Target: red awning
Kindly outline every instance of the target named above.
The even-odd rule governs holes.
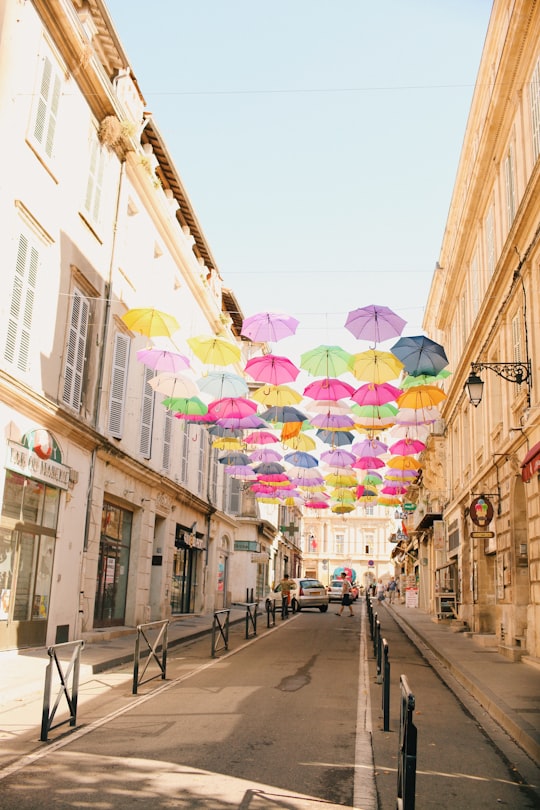
[[[529,482],[534,475],[540,473],[540,442],[538,442],[526,455],[521,465],[522,471],[522,480],[525,482]]]

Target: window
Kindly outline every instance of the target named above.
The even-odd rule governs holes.
[[[227,476],[227,480],[229,488],[228,493],[228,510],[229,514],[236,515],[240,513],[240,505],[241,483],[238,479]]]
[[[205,489],[206,463],[206,434],[199,428],[198,437],[199,456],[198,461],[198,492],[201,497],[206,496]]]
[[[477,251],[475,251],[471,260],[470,269],[470,279],[471,301],[471,316],[473,321],[479,310],[480,306],[480,295],[479,272]]]
[[[45,55],[42,59],[42,67],[32,133],[33,138],[40,146],[48,157],[53,157],[54,142],[62,82],[60,72],[49,56]]]
[[[29,366],[29,354],[31,338],[31,329],[36,293],[38,270],[40,263],[39,254],[37,248],[31,244],[28,238],[20,234],[8,316],[6,342],[4,352],[4,357],[6,361],[15,365],[20,371],[27,371]]]
[[[163,429],[162,468],[169,471],[170,467],[172,432],[173,421],[174,417],[171,411],[165,411],[165,421]]]
[[[72,298],[65,358],[64,375],[64,382],[62,394],[62,402],[78,412],[81,406],[83,376],[85,359],[90,305],[89,301],[78,289],[74,288]]]
[[[485,223],[486,260],[486,266],[489,278],[491,277],[495,270],[495,244],[494,221],[494,207],[492,203],[486,216]]]
[[[139,451],[144,458],[149,459],[151,455],[152,435],[155,397],[154,392],[149,382],[152,378],[154,373],[153,369],[144,366],[142,399],[141,418],[139,445]]]
[[[344,534],[335,534],[335,552],[338,554],[344,554],[344,545],[345,539]]]
[[[532,131],[533,153],[534,163],[540,155],[540,58],[536,65],[532,76],[530,86],[530,107]]]
[[[84,206],[85,210],[93,222],[99,225],[100,219],[103,183],[106,155],[106,151],[102,147],[97,137],[97,133],[93,131],[90,144],[90,152],[89,171]]]
[[[189,423],[183,420],[182,454],[181,465],[181,480],[183,484],[187,483],[188,475],[188,460],[190,436],[190,427]]]
[[[520,315],[516,314],[512,319],[511,323],[512,333],[512,342],[513,362],[520,362],[522,358],[522,341],[521,334]]]
[[[211,467],[211,477],[210,500],[213,505],[217,505],[218,483],[219,464],[218,459],[219,454],[217,448],[212,448],[210,461]]]
[[[124,415],[125,394],[126,390],[130,342],[128,337],[118,332],[115,336],[109,410],[109,417],[108,428],[113,437],[120,439],[122,438]]]
[[[511,144],[504,163],[506,201],[507,219],[508,231],[510,229],[514,220],[516,208],[515,197],[514,164],[513,147]]]

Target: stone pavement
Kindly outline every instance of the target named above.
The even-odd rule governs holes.
[[[540,766],[540,661],[514,662],[499,654],[493,647],[485,646],[468,634],[453,632],[451,619],[439,624],[420,609],[411,609],[399,604],[381,606],[375,603],[374,608],[383,619],[384,611],[388,610],[415,644],[430,652],[483,707],[488,713],[520,746],[536,764]],[[3,729],[8,725],[11,739],[18,728],[27,735],[32,724],[34,742],[36,737],[35,728],[40,726],[45,672],[49,659],[47,648],[0,652],[0,739],[7,739]],[[136,632],[133,628],[116,628],[86,634],[84,648],[81,655],[80,685],[95,679],[98,673],[110,673],[124,665],[124,679],[130,677],[125,665],[134,660]],[[168,629],[168,646],[172,647],[208,634],[208,654],[210,660],[213,616],[200,616],[191,614],[172,619]],[[231,609],[230,622],[236,625],[245,621],[246,607],[236,606]],[[259,613],[258,624],[266,626],[266,615]],[[32,721],[28,717],[32,709]]]

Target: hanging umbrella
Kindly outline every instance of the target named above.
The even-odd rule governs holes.
[[[183,397],[169,397],[163,400],[162,404],[169,410],[179,416],[207,415],[208,411],[206,404],[201,401],[197,396],[187,398]]]
[[[157,337],[161,336],[168,337],[180,329],[178,322],[173,316],[159,310],[152,308],[130,309],[120,317],[130,330],[134,331],[149,337]]]
[[[397,496],[393,496],[379,496],[377,499],[377,503],[382,506],[389,507],[393,507],[401,505],[401,498]]]
[[[435,375],[430,375],[424,374],[416,376],[407,375],[400,384],[400,388],[405,389],[421,385],[434,385],[450,376],[452,372],[444,369]]]
[[[417,470],[422,467],[422,463],[418,460],[414,459],[410,456],[395,456],[390,458],[387,462],[387,466],[391,468],[399,469],[404,470]]]
[[[356,456],[350,452],[340,448],[338,449],[332,450],[321,453],[320,459],[333,467],[345,467],[353,464],[356,460]]]
[[[381,406],[396,400],[404,392],[388,383],[366,383],[358,388],[351,396],[354,402],[361,406]]]
[[[285,473],[258,473],[258,480],[266,485],[273,486],[275,492],[276,488],[280,487],[280,488],[292,486],[290,481]]]
[[[323,500],[319,498],[315,498],[306,501],[304,505],[306,509],[325,509],[329,508],[329,504]]]
[[[397,424],[391,428],[390,434],[393,440],[404,438],[404,439],[408,438],[417,439],[424,442],[430,433],[430,427],[426,424],[409,425],[405,424]]]
[[[226,450],[242,450],[244,446],[241,440],[237,438],[230,437],[216,438],[212,443],[212,447],[217,449]]]
[[[300,358],[300,367],[313,376],[318,376],[328,378],[335,378],[346,372],[351,371],[352,355],[338,346],[321,345],[302,354]]]
[[[302,423],[306,420],[306,416],[293,406],[283,406],[281,407],[275,406],[270,408],[261,415],[263,419],[271,423],[278,423],[280,424],[290,422]]]
[[[218,399],[229,397],[244,397],[250,392],[247,384],[241,376],[229,372],[211,371],[199,379],[197,383],[201,392],[209,395],[213,398]]]
[[[368,349],[366,351],[353,355],[352,368],[353,375],[359,380],[381,384],[398,378],[403,368],[403,364],[393,354],[374,349]]]
[[[266,422],[256,414],[250,414],[246,416],[238,418],[219,418],[216,423],[226,428],[239,429],[243,430],[247,429],[251,430],[253,429],[266,427]]]
[[[375,439],[365,439],[356,443],[351,447],[351,451],[357,455],[365,457],[370,456],[378,456],[383,454],[388,451],[388,446],[384,443]]]
[[[311,436],[301,433],[299,435],[283,441],[284,445],[294,450],[301,451],[308,451],[316,449],[316,441]]]
[[[383,480],[381,475],[373,471],[369,471],[362,479],[361,484],[366,487],[376,487],[380,485]]]
[[[306,404],[304,409],[310,413],[329,413],[333,415],[340,414],[351,414],[351,409],[350,405],[341,400],[313,400]]]
[[[400,408],[395,418],[395,425],[405,425],[415,427],[434,423],[442,418],[440,412],[436,406],[428,406],[427,407],[415,409],[413,408]]]
[[[397,401],[399,408],[412,408],[416,410],[428,407],[436,406],[446,398],[446,393],[436,386],[430,386],[426,385],[417,387],[410,388],[403,392]]]
[[[249,465],[250,460],[247,454],[237,451],[229,451],[218,457],[218,462],[229,466],[234,465]]]
[[[354,387],[343,381],[336,378],[325,378],[311,383],[304,389],[303,395],[311,399],[320,400],[331,400],[336,401],[345,397],[350,397],[354,392]]]
[[[136,354],[137,360],[146,366],[157,371],[176,373],[183,371],[190,368],[190,363],[189,358],[181,354],[153,347],[138,350]]]
[[[252,358],[246,363],[245,370],[254,380],[268,383],[274,385],[278,385],[296,380],[300,370],[287,358],[269,354]]]
[[[426,445],[422,442],[416,439],[411,439],[408,438],[404,439],[400,439],[389,447],[389,452],[394,455],[414,455],[421,452],[425,449]]]
[[[215,400],[209,403],[208,408],[208,412],[213,415],[216,420],[220,420],[224,418],[242,418],[255,413],[257,408],[257,404],[248,399],[241,397],[228,397],[219,400]]]
[[[261,312],[244,319],[242,324],[241,335],[248,338],[252,341],[262,343],[267,342],[276,342],[284,338],[295,334],[299,321],[295,318],[284,313],[272,312]]]
[[[416,479],[418,475],[418,469],[405,470],[389,468],[386,472],[385,477],[386,480],[391,480],[402,481],[407,480],[412,481]]]
[[[380,469],[385,466],[385,462],[378,457],[372,456],[358,458],[353,462],[351,466],[355,469],[371,470]]]
[[[294,466],[309,469],[318,466],[318,460],[315,456],[303,451],[294,451],[284,456],[284,460]]]
[[[333,431],[322,429],[316,431],[316,437],[326,444],[330,444],[334,448],[350,445],[354,440],[354,435],[349,431]]]
[[[353,418],[344,414],[335,414],[323,413],[321,414],[317,414],[309,420],[314,427],[326,430],[339,431],[343,430],[346,431],[354,427],[355,422]]]
[[[380,493],[384,495],[404,495],[408,489],[408,485],[396,484],[387,484],[381,488]]]
[[[250,466],[246,465],[231,465],[224,468],[227,475],[231,477],[246,481],[255,480],[257,479],[257,475]]]
[[[398,407],[390,402],[382,405],[359,405],[356,403],[351,404],[351,411],[357,419],[359,418],[373,418],[380,419],[390,417],[394,417],[398,412]]]
[[[301,477],[306,482],[323,483],[324,481],[321,471],[317,468],[306,468],[298,465],[296,466],[291,466],[287,472],[288,477],[291,481],[297,477]]]
[[[188,343],[194,353],[203,363],[218,366],[226,366],[239,361],[241,356],[241,352],[239,347],[224,338],[221,337],[215,336],[200,336],[188,338]]]
[[[354,492],[349,489],[345,487],[339,487],[334,489],[329,493],[332,500],[340,501],[345,502],[352,502],[356,500],[356,496]]]
[[[406,371],[414,377],[422,374],[435,375],[448,365],[448,360],[443,346],[424,336],[401,337],[391,348],[391,352],[403,363]]]
[[[262,430],[250,433],[244,438],[244,443],[252,445],[264,445],[269,444],[278,443],[279,441],[278,437],[274,434],[268,431]]]
[[[331,511],[338,514],[345,514],[355,510],[353,509],[355,508],[354,504],[340,503],[331,506]]]
[[[302,401],[302,397],[299,393],[289,386],[283,385],[266,385],[257,389],[251,394],[251,398],[268,408],[275,406],[280,407],[297,404]]]
[[[199,389],[193,380],[183,375],[163,372],[148,380],[148,383],[156,393],[160,393],[167,397],[176,398],[190,398],[199,395]]]
[[[332,473],[324,478],[325,481],[329,486],[341,488],[344,487],[351,487],[357,485],[357,479],[355,475],[342,475],[338,473]]]
[[[259,464],[255,468],[254,466],[254,471],[259,475],[272,475],[276,474],[285,473],[285,467],[281,464],[277,462],[268,462]]]
[[[282,454],[273,449],[265,448],[261,448],[249,453],[249,459],[250,463],[259,463],[280,462],[282,458]]]
[[[356,338],[379,343],[391,338],[401,335],[407,322],[386,306],[370,305],[349,312],[345,326]]]
[[[234,430],[225,428],[219,425],[214,425],[208,428],[208,433],[212,436],[221,438],[225,437],[234,438],[239,438],[242,436],[242,432],[239,430]]]

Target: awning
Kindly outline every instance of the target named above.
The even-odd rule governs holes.
[[[534,476],[540,472],[540,442],[538,442],[526,455],[521,465],[522,471],[522,480],[526,482],[530,481]]]
[[[434,521],[443,519],[441,513],[430,513],[425,514],[419,523],[415,527],[415,532],[428,529],[432,526]]]

